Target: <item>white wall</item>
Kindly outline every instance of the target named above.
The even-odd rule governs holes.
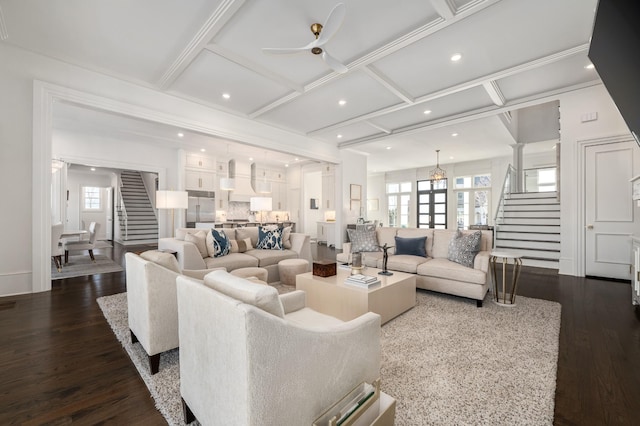
[[[322,199],[322,173],[319,169],[319,167],[313,167],[310,169],[303,169],[303,198],[302,207],[304,219],[302,232],[311,236],[311,238],[317,238],[317,222],[324,220],[323,210],[319,208],[315,209],[310,209],[310,199],[313,198],[320,200]]]
[[[96,236],[97,241],[106,239],[107,213],[106,209],[107,205],[106,192],[106,188],[111,187],[112,178],[110,174],[98,174],[77,170],[71,168],[68,173],[68,178],[67,187],[69,191],[69,199],[67,203],[67,219],[65,225],[65,229],[83,229],[88,230],[90,222],[96,222],[101,225]],[[86,186],[91,186],[103,188],[101,192],[101,200],[102,210],[95,212],[91,212],[83,211],[82,204],[81,188]]]
[[[323,161],[338,162],[339,157],[337,147],[313,140],[237,116],[219,111],[157,91],[94,72],[43,56],[0,43],[0,154],[0,191],[3,197],[3,204],[10,205],[11,209],[2,209],[1,218],[3,223],[12,225],[5,227],[4,238],[9,241],[23,241],[23,244],[0,248],[0,296],[46,290],[51,286],[48,277],[49,258],[43,259],[49,251],[48,237],[43,233],[50,223],[50,166],[48,157],[49,150],[43,148],[49,143],[46,123],[35,122],[38,133],[33,133],[34,119],[47,118],[51,110],[47,93],[54,93],[54,97],[71,100],[84,104],[91,98],[91,105],[139,117],[143,117],[222,137],[231,137],[241,142]],[[146,149],[147,161],[155,162],[156,152]],[[88,157],[114,150],[105,145]],[[48,84],[35,86],[35,80]]]
[[[388,204],[386,193],[385,175],[382,173],[378,173],[367,176],[367,199],[369,200],[378,199],[378,210],[367,210],[367,219],[373,221],[377,220],[384,225],[388,227],[388,218],[387,214]]]
[[[360,211],[351,210],[350,189],[351,184],[361,185],[361,204],[364,209],[363,212],[366,212],[367,176],[367,157],[361,154],[349,150],[345,150],[340,152],[341,160],[340,167],[336,167],[336,181],[337,189],[335,202],[337,206],[342,206],[342,209],[337,209],[336,214],[336,247],[342,247],[342,243],[346,241],[346,224],[351,223],[355,223],[360,215]]]
[[[629,131],[604,86],[600,85],[565,94],[560,97],[561,147],[561,247],[559,273],[570,275],[580,275],[584,272],[579,268],[582,247],[578,247],[578,235],[585,232],[577,218],[584,218],[584,206],[578,205],[575,189],[578,185],[579,168],[578,159],[579,142],[589,140],[621,135],[629,135]],[[598,120],[581,123],[581,114],[598,112]],[[639,223],[636,215],[635,223]],[[637,214],[639,208],[635,207]]]

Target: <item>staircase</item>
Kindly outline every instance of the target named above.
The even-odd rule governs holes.
[[[146,244],[158,242],[158,225],[156,215],[148,196],[143,180],[139,172],[135,171],[122,171],[120,177],[121,182],[120,191],[121,196],[120,203],[118,207],[118,213],[120,228],[120,238],[119,242],[125,245]]]
[[[495,251],[503,250],[518,254],[522,256],[523,265],[555,269],[559,268],[560,246],[560,204],[557,199],[557,192],[546,192],[530,193],[508,193],[504,195],[501,216],[496,221]]]

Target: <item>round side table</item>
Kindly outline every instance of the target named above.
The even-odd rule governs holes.
[[[504,306],[514,306],[518,281],[522,264],[521,256],[516,254],[502,251],[492,251],[489,260],[491,273],[494,284],[494,297],[497,304]],[[496,265],[499,259],[502,261],[502,293],[499,292],[499,286],[497,276]],[[510,283],[510,287],[507,283],[507,265],[511,259],[512,263],[512,271]]]

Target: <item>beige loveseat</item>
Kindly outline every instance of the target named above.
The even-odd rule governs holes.
[[[223,229],[226,236],[231,240],[239,242],[249,239],[251,243],[251,248],[243,252],[234,252],[218,257],[211,257],[211,247],[209,251],[197,247],[196,243],[189,241],[184,241],[188,234],[194,234],[198,232],[204,232],[210,234],[211,230],[192,228],[177,228],[174,238],[161,238],[158,245],[159,249],[176,250],[179,264],[182,269],[207,269],[219,267],[223,267],[230,272],[239,268],[256,267],[265,268],[268,272],[268,283],[279,281],[278,263],[282,260],[297,258],[308,260],[310,269],[313,262],[311,252],[309,235],[289,232],[285,232],[283,237],[284,249],[257,249],[259,227],[247,227],[245,228],[227,228]]]
[[[478,308],[482,306],[482,302],[490,286],[489,259],[493,243],[492,231],[481,231],[482,235],[480,245],[480,250],[475,257],[472,268],[448,260],[449,244],[457,230],[424,229],[418,228],[391,228],[380,227],[375,229],[378,246],[386,244],[390,247],[397,245],[394,237],[413,238],[426,236],[426,257],[411,255],[395,255],[395,247],[388,250],[389,255],[387,269],[391,271],[397,271],[416,274],[416,287],[420,288],[470,298],[476,300]],[[364,264],[370,267],[382,268],[383,262],[383,251],[363,252]],[[343,252],[337,255],[337,261],[344,263],[350,263],[351,257],[351,243],[344,243]],[[468,235],[476,231],[462,231],[462,235]]]

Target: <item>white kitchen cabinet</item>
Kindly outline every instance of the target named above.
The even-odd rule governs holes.
[[[211,157],[196,154],[188,153],[186,156],[186,167],[189,168],[205,170],[211,171],[215,170],[216,165],[215,160]]]
[[[191,190],[212,191],[216,191],[216,176],[215,172],[200,171],[187,169],[185,172],[185,185],[186,189]]]
[[[333,165],[328,164],[324,164],[322,170],[322,208],[328,210],[335,210],[335,170]]]

